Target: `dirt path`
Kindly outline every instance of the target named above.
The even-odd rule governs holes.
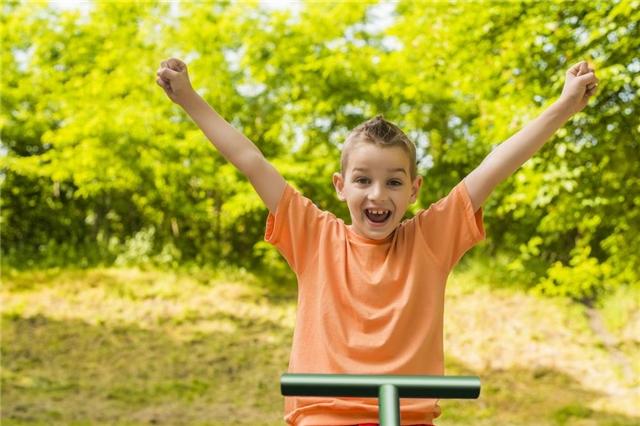
[[[601,314],[596,309],[590,306],[585,306],[586,315],[588,315],[590,328],[593,332],[602,342],[610,354],[612,361],[618,366],[622,373],[625,382],[632,383],[634,375],[631,363],[627,356],[616,347],[619,344],[618,339],[609,332],[604,325]]]
[[[591,408],[640,417],[640,389],[638,379],[640,372],[633,370],[633,366],[625,354],[616,347],[617,341],[606,329],[598,312],[563,299],[543,299],[523,294],[480,287],[472,290],[464,289],[461,282],[454,277],[448,282],[445,310],[445,353],[458,359],[479,374],[484,371],[499,371],[514,368],[525,368],[533,370],[559,372],[572,378],[582,387],[603,396],[592,403]]]

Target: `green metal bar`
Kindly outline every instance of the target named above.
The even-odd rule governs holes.
[[[385,425],[400,426],[400,412],[398,390],[394,385],[388,384],[384,384],[379,387],[379,421],[381,425]]]
[[[283,373],[281,377],[281,393],[285,396],[313,396],[356,397],[378,397],[378,387],[384,384],[392,384],[398,388],[400,398],[476,399],[480,393],[480,379],[475,376],[464,376],[380,375],[322,374],[305,374]]]
[[[479,378],[475,376],[426,376],[392,375],[320,374],[305,374],[283,373],[281,377],[281,395],[286,396],[321,396],[344,397],[377,397],[379,405],[379,417],[381,426],[400,426],[399,398],[475,399],[479,397],[481,387]]]

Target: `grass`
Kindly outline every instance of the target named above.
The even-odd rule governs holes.
[[[4,271],[2,296],[2,425],[133,425],[154,424],[177,425],[282,425],[283,398],[279,393],[279,377],[287,368],[295,318],[296,298],[294,277],[287,277],[277,284],[241,270],[207,271],[174,271],[129,269],[56,270],[21,272]],[[481,399],[469,401],[441,400],[443,415],[435,421],[440,426],[513,424],[517,425],[635,425],[640,420],[638,382],[624,382],[606,350],[590,330],[582,308],[565,300],[541,300],[514,289],[494,288],[480,279],[478,269],[469,268],[455,272],[448,282],[445,327],[446,374],[480,375],[483,383]],[[637,316],[635,325],[622,324],[613,331],[630,358],[638,354]],[[635,311],[636,306],[612,296],[602,310],[605,319],[608,306]],[[640,367],[634,363],[635,377],[640,377]]]

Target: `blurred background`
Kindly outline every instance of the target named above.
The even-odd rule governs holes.
[[[447,374],[481,375],[483,390],[478,401],[443,401],[438,425],[631,425],[640,422],[640,37],[640,1],[433,2],[117,1],[57,2],[4,0],[1,5],[0,224],[2,275],[2,423],[8,425],[47,424],[119,424],[284,425],[278,376],[287,369],[296,309],[296,280],[281,255],[263,240],[267,210],[247,180],[219,154],[185,112],[169,100],[155,81],[160,62],[174,56],[186,62],[194,89],[228,121],[252,140],[290,183],[319,206],[350,222],[347,206],[336,198],[330,175],[339,169],[340,146],[351,128],[379,113],[402,128],[418,147],[419,172],[425,179],[419,198],[406,217],[442,198],[492,150],[559,98],[569,66],[587,59],[601,81],[596,96],[495,192],[483,207],[487,239],[467,253],[447,283],[445,346]]]

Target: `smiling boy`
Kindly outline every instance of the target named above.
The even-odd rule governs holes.
[[[491,152],[482,163],[453,188],[448,195],[409,219],[402,221],[408,206],[416,200],[423,178],[417,175],[415,146],[398,127],[378,116],[360,125],[351,132],[343,147],[340,172],[332,176],[338,197],[348,205],[352,223],[348,225],[331,213],[322,210],[287,183],[250,140],[232,127],[191,88],[186,66],[182,61],[172,58],[162,62],[157,81],[171,100],[184,108],[218,150],[247,177],[269,210],[264,239],[276,246],[296,274],[298,283],[298,306],[288,373],[444,375],[443,330],[444,296],[447,276],[465,252],[485,238],[482,205],[495,187],[510,175],[538,150],[551,135],[573,115],[585,107],[599,81],[584,61],[569,68],[561,97],[538,117]],[[291,425],[354,425],[378,422],[377,400],[372,398],[285,397],[285,420]],[[400,399],[402,424],[428,425],[441,413],[435,399]]]
[[[343,146],[341,158],[341,172],[333,174],[333,183],[341,201],[346,201],[351,215],[351,227],[355,233],[374,239],[384,239],[398,226],[408,206],[416,201],[423,177],[417,175],[415,146],[398,127],[378,116],[374,119],[364,123],[354,129],[348,137]]]

